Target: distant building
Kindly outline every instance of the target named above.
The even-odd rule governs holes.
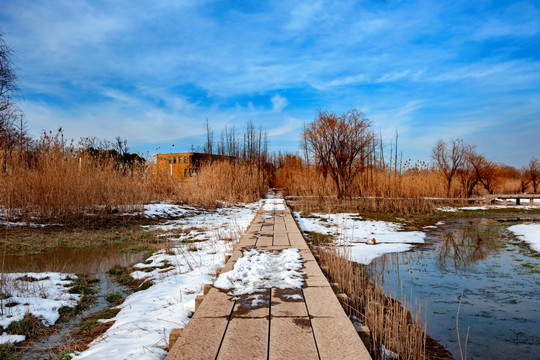
[[[183,180],[195,175],[202,164],[209,161],[217,160],[227,158],[223,156],[191,152],[185,152],[181,153],[156,154],[156,167],[158,172],[164,172],[180,180]]]

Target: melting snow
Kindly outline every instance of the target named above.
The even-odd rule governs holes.
[[[298,249],[291,248],[278,252],[260,251],[256,249],[244,250],[243,257],[239,258],[234,265],[233,270],[221,274],[215,282],[213,286],[228,291],[228,295],[244,295],[264,291],[270,288],[288,289],[289,288],[301,288],[303,284],[303,275],[299,271],[303,266],[302,258]]]
[[[164,204],[154,204],[144,209],[148,217],[182,217],[177,219],[169,220],[161,225],[146,226],[147,231],[158,230],[168,232],[164,235],[171,245],[170,249],[157,252],[143,263],[134,266],[135,270],[131,275],[135,278],[151,281],[155,284],[146,290],[137,292],[131,295],[119,306],[121,310],[114,319],[114,323],[105,333],[90,344],[90,348],[83,352],[75,354],[74,359],[162,359],[168,354],[165,350],[170,332],[174,328],[182,328],[189,320],[194,310],[196,296],[202,293],[204,284],[212,283],[216,269],[224,264],[224,255],[231,251],[233,243],[244,233],[260,206],[260,202],[238,206],[227,207],[212,211],[205,211],[187,206]]]
[[[520,224],[518,225],[510,226],[508,229],[513,232],[517,236],[522,237],[524,241],[528,242],[533,250],[540,252],[540,224]]]
[[[396,223],[363,219],[356,214],[352,213],[324,214],[313,214],[308,217],[301,217],[298,213],[294,214],[303,231],[311,231],[334,236],[339,244],[344,245],[351,245],[350,250],[353,260],[359,263],[368,264],[374,259],[387,253],[402,252],[410,250],[414,243],[424,243],[425,233],[418,231],[401,231],[401,225]],[[375,245],[369,245],[365,242],[373,238],[377,241]]]
[[[29,313],[39,318],[45,326],[52,326],[59,318],[58,309],[64,306],[72,307],[76,306],[82,296],[78,294],[70,294],[69,290],[72,283],[72,279],[76,279],[76,275],[51,272],[45,272],[43,273],[8,273],[2,274],[2,279],[3,285],[2,292],[7,297],[3,302],[3,313],[0,317],[0,326],[6,328],[10,323],[22,320],[25,314]],[[23,341],[25,336],[10,336],[4,333],[1,338],[0,343]]]
[[[4,333],[0,335],[0,344],[5,344],[9,343],[12,344],[24,341],[27,338],[23,335],[13,335],[5,333]]]
[[[285,199],[266,199],[263,208],[264,211],[282,211],[286,210],[286,206],[284,200]]]
[[[188,212],[197,210],[195,208],[191,207],[165,203],[160,203],[156,204],[148,204],[144,206],[144,215],[149,218],[167,218],[184,216]]]

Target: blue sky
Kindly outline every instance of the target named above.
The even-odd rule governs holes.
[[[203,144],[206,117],[217,134],[226,127],[241,129],[249,119],[267,130],[272,150],[296,151],[303,125],[315,118],[318,109],[341,113],[353,108],[361,110],[373,121],[374,129],[389,141],[398,129],[400,148],[406,158],[429,160],[431,149],[438,139],[462,138],[493,160],[521,167],[533,156],[540,157],[540,6],[539,2],[481,1],[204,1],[166,1],[0,0],[0,25],[6,41],[16,52],[16,62],[24,97],[21,103],[32,133],[62,127],[68,137],[127,138],[131,150],[151,154],[159,151],[180,150]]]

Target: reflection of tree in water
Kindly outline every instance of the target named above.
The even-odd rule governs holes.
[[[501,237],[500,233],[487,222],[469,221],[468,226],[455,229],[452,230],[444,236],[444,242],[440,245],[437,261],[441,269],[445,269],[449,266],[453,266],[455,270],[464,269],[478,261],[485,259],[490,255],[498,251],[497,242]]]

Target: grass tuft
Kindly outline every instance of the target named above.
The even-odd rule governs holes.
[[[48,333],[48,330],[37,317],[29,313],[27,313],[22,320],[10,323],[4,331],[9,334],[23,335],[30,339],[34,339],[44,335]]]

